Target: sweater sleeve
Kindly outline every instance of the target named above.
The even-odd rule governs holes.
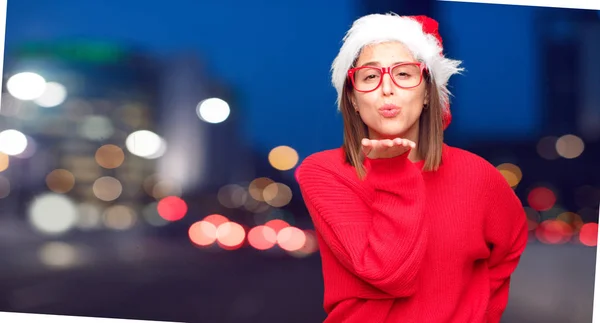
[[[487,323],[499,323],[508,302],[510,278],[517,266],[528,240],[528,230],[526,214],[519,199],[503,177],[498,173],[491,184],[489,213],[486,219],[485,235],[487,243],[491,246],[491,252],[488,263],[490,278],[490,298],[487,316]]]
[[[387,159],[366,160],[369,166],[367,177],[362,183],[329,166],[307,158],[298,169],[296,175],[303,197],[316,229],[341,264],[348,270],[373,286],[394,297],[407,297],[413,294],[416,288],[416,277],[425,252],[427,240],[427,232],[423,214],[424,192],[424,183],[420,170],[413,166],[405,154],[398,157]]]

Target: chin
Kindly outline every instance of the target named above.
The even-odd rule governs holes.
[[[394,127],[384,127],[377,129],[375,129],[378,134],[383,137],[390,138],[402,137],[402,135],[408,130],[403,127],[400,127],[396,126]]]

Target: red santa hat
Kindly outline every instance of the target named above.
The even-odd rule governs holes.
[[[362,17],[355,21],[344,37],[342,46],[331,67],[332,82],[337,92],[337,103],[339,111],[343,92],[343,88],[348,76],[348,71],[357,58],[364,46],[372,44],[393,41],[397,41],[405,45],[414,55],[415,59],[424,63],[430,75],[436,82],[438,94],[443,110],[443,119],[444,129],[449,125],[451,118],[449,100],[450,92],[447,87],[449,79],[452,75],[462,73],[461,61],[445,58],[443,52],[442,39],[438,32],[438,21],[426,16],[400,16],[394,13],[372,14]]]

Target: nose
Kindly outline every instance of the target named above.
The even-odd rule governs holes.
[[[387,96],[395,94],[394,93],[394,86],[393,82],[391,78],[391,74],[389,69],[386,69],[382,76],[382,82],[381,86],[382,88],[383,94]]]

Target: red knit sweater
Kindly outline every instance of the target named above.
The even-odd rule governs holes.
[[[385,323],[389,322],[416,323],[498,323],[507,304],[510,278],[527,243],[527,230],[526,215],[520,202],[502,175],[489,163],[482,158],[463,150],[443,145],[442,166],[435,172],[422,172],[423,162],[413,163],[408,160],[408,153],[395,158],[366,160],[367,175],[363,182],[358,178],[353,167],[346,163],[341,148],[317,153],[307,157],[297,169],[296,176],[317,233],[320,249],[324,282],[324,308],[327,314],[326,323]]]

